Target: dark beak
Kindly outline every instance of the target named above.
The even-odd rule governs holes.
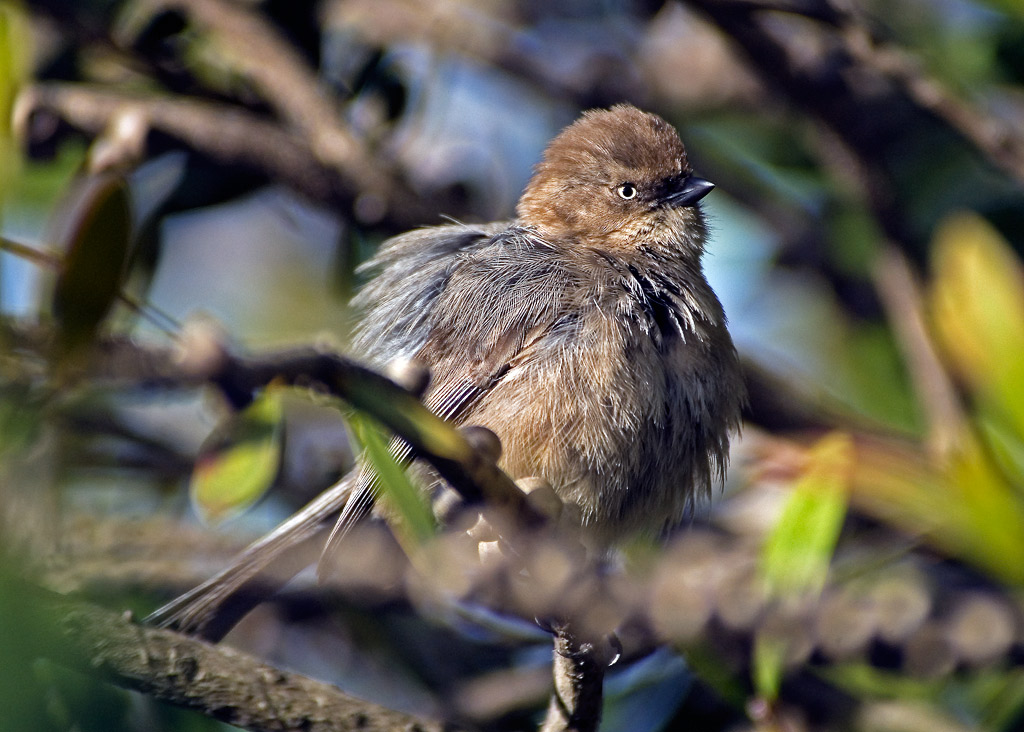
[[[707,180],[691,175],[683,180],[678,188],[669,194],[664,200],[667,205],[678,207],[693,206],[715,188],[714,184]]]

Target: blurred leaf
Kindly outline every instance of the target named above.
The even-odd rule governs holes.
[[[922,422],[917,400],[911,387],[891,329],[876,323],[861,323],[851,319],[843,325],[842,338],[838,339],[833,353],[837,361],[830,376],[835,390],[836,398],[859,413],[894,429],[914,434],[921,433]]]
[[[12,126],[14,101],[18,92],[29,76],[32,60],[31,38],[32,34],[28,20],[19,4],[6,0],[0,0],[0,205],[4,200],[19,167],[19,147],[14,139]]]
[[[787,651],[787,643],[785,639],[761,634],[756,637],[753,649],[752,660],[752,678],[754,687],[759,697],[771,701],[777,699],[780,690]]]
[[[37,659],[32,665],[32,673],[41,693],[45,694],[47,711],[54,729],[73,729],[77,732],[132,732],[137,729],[131,716],[133,697],[125,690],[63,667],[47,659]]]
[[[854,454],[853,445],[849,436],[843,433],[832,433],[821,439],[807,451],[807,463],[802,476],[798,479],[778,521],[767,538],[761,557],[761,573],[771,593],[782,598],[795,598],[820,592],[824,585],[835,547],[845,517],[848,491]],[[788,647],[787,639],[759,633],[755,641],[753,656],[753,682],[758,693],[763,699],[774,700],[780,689]]]
[[[866,663],[855,662],[828,666],[818,670],[826,679],[857,697],[864,698],[887,699],[894,698],[906,700],[934,700],[940,695],[945,681],[915,679],[893,671],[874,667]]]
[[[0,386],[0,466],[4,457],[16,451],[24,449],[36,441],[41,431],[45,412],[44,401],[23,384],[13,383]]]
[[[781,123],[744,114],[738,115],[722,114],[715,117],[712,124],[692,124],[687,127],[683,136],[701,151],[701,156],[761,193],[766,200],[777,200],[818,214],[825,199],[827,181],[812,163],[804,142],[807,137],[791,120]]]
[[[996,464],[1003,475],[1024,478],[1024,439],[1019,435],[1006,427],[1005,423],[994,420],[985,415],[981,415],[975,420],[980,433],[983,438],[991,458]],[[1024,493],[1024,486],[1018,481],[1016,488]]]
[[[983,408],[999,418],[1007,420],[1019,436],[1024,436],[1024,277],[1020,262],[995,229],[980,217],[972,214],[961,214],[946,220],[938,229],[934,243],[934,280],[931,291],[931,302],[935,328],[953,364],[978,396]]]
[[[1024,19],[1024,4],[1019,0],[980,0],[981,4],[1015,17],[1019,19]]]
[[[1024,670],[991,669],[938,679],[916,679],[894,671],[876,668],[865,663],[847,663],[821,667],[815,671],[824,678],[859,699],[915,701],[926,702],[943,707],[961,717],[967,717],[982,730],[1012,730],[1024,707]]]
[[[951,457],[947,466],[935,465],[923,455],[891,442],[864,442],[858,445],[851,499],[861,510],[923,539],[949,555],[974,565],[998,580],[1017,585],[1024,585],[1024,504],[1015,490],[1007,484],[984,450],[966,434],[959,452]]]
[[[864,278],[869,274],[874,263],[877,259],[884,237],[877,221],[869,210],[858,201],[848,201],[840,200],[828,208],[828,214],[824,221],[827,227],[828,242],[826,252],[839,272],[854,277]]]
[[[964,439],[964,448],[951,460],[948,472],[950,502],[945,512],[955,526],[962,558],[985,568],[995,577],[1019,585],[1024,584],[1024,502],[993,463],[986,448],[982,447],[975,439]]]
[[[761,572],[771,592],[777,595],[788,595],[819,592],[824,584],[835,546],[844,520],[854,451],[850,437],[842,433],[833,433],[823,438],[808,450],[808,462],[803,474],[798,480],[783,509],[782,515],[766,540],[762,555]]]
[[[42,216],[43,212],[55,210],[62,204],[62,199],[80,171],[85,159],[86,148],[79,140],[75,139],[62,143],[53,158],[48,160],[30,160],[23,166],[11,196],[11,207],[18,207],[35,217]]]
[[[73,195],[73,201],[68,207],[71,213],[61,226],[56,243],[65,246],[66,255],[56,283],[53,298],[53,312],[57,322],[59,355],[63,358],[78,352],[93,341],[99,328],[119,293],[131,242],[132,220],[128,188],[119,176],[98,176],[88,179]]]
[[[41,648],[48,648],[56,623],[48,608],[41,606],[27,589],[22,573],[25,559],[8,553],[5,546],[0,545],[0,652],[0,729],[13,731],[34,730],[45,732],[70,729],[68,724],[58,724],[47,696],[47,688],[37,680],[32,672],[32,665]]]
[[[338,388],[353,407],[371,414],[390,429],[416,438],[426,451],[453,461],[472,460],[473,450],[456,427],[438,417],[423,405],[419,398],[398,387],[383,389],[379,378],[368,373],[353,372],[347,376],[348,382]]]
[[[687,664],[701,681],[709,686],[727,703],[738,709],[742,709],[748,700],[749,692],[746,682],[740,679],[721,652],[708,644],[696,644],[685,647],[685,656]]]
[[[999,730],[1007,730],[1020,729],[1019,725],[1024,716],[1024,668],[986,670],[973,679],[967,690],[970,700],[978,711],[984,729]]]
[[[435,522],[427,496],[411,482],[405,470],[395,459],[388,447],[382,428],[369,417],[359,412],[354,412],[348,418],[349,424],[357,440],[364,449],[365,458],[376,473],[378,478],[381,499],[391,507],[397,519],[396,532],[407,552],[429,540],[435,533]]]
[[[244,410],[233,417],[223,430],[210,437],[211,447],[205,447],[196,463],[190,483],[190,495],[197,512],[208,521],[221,521],[243,511],[257,501],[273,484],[278,474],[282,458],[283,412],[280,389],[268,388]]]

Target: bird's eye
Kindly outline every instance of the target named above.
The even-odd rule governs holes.
[[[632,199],[637,195],[637,190],[633,183],[626,182],[617,187],[616,191],[620,197],[627,200]]]

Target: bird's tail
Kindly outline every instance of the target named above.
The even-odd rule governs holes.
[[[248,546],[224,569],[201,584],[176,598],[147,617],[145,622],[158,627],[173,628],[214,641],[219,640],[250,610],[279,589],[314,560],[315,554],[310,554],[312,540],[323,532],[329,520],[344,509],[357,485],[360,471],[355,469],[272,531]]]

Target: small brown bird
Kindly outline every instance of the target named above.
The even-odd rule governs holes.
[[[698,202],[715,186],[694,175],[676,131],[660,117],[623,104],[606,110],[590,111],[560,133],[550,144],[520,200],[515,221],[480,226],[457,224],[421,229],[390,239],[365,268],[377,275],[355,299],[364,316],[353,350],[378,364],[409,357],[430,369],[431,384],[423,400],[434,412],[457,423],[487,426],[500,437],[504,450],[500,465],[514,478],[541,476],[566,500],[580,505],[585,529],[602,543],[642,530],[658,532],[679,522],[696,497],[709,495],[714,482],[725,476],[730,432],[738,427],[745,390],[722,306],[703,275],[701,260],[709,233]],[[350,497],[339,521],[342,527],[366,514],[373,503],[372,487],[364,485]],[[305,510],[336,511],[339,503],[321,499]],[[180,620],[181,603],[160,619]]]

